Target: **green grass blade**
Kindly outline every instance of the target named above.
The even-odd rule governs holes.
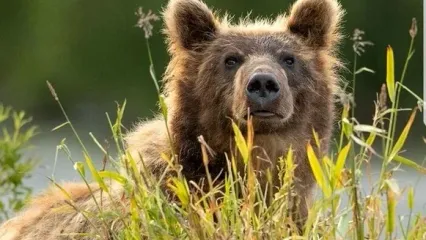
[[[407,123],[398,139],[393,148],[389,157],[388,161],[391,161],[398,153],[402,148],[408,136],[410,130],[415,118],[417,112],[417,108],[415,108],[412,113]]]
[[[167,106],[165,102],[165,97],[164,95],[160,95],[159,98],[160,105],[162,113],[163,116],[166,121],[167,121],[168,115],[168,111]]]
[[[371,69],[366,67],[363,67],[359,69],[355,72],[356,75],[364,72],[368,72],[374,74],[375,72],[375,71]]]
[[[318,160],[312,147],[309,143],[307,149],[307,151],[308,159],[318,185],[322,190],[326,197],[329,197],[331,194],[331,190],[325,180],[326,178]]]
[[[352,134],[353,130],[353,126],[351,122],[346,118],[343,118],[342,121],[342,130],[346,137],[349,138]]]
[[[408,191],[408,195],[407,200],[408,206],[410,210],[413,210],[414,206],[414,191],[413,187],[410,187]]]
[[[315,142],[317,147],[320,147],[320,142],[319,137],[316,131],[315,130],[314,128],[313,130],[313,134]]]
[[[109,178],[114,180],[119,183],[123,185],[127,183],[127,179],[119,174],[120,173],[108,171],[101,171],[97,173],[99,174],[99,175],[102,179],[105,178]]]
[[[369,137],[367,139],[366,144],[371,147],[374,142],[374,139],[375,141],[377,135],[374,133],[370,133]]]
[[[423,174],[426,174],[426,168],[424,167],[423,167],[415,162],[399,155],[397,155],[392,159],[404,165],[415,169]]]
[[[57,126],[51,130],[52,132],[57,130],[69,124],[69,122],[65,122]]]
[[[382,129],[369,125],[361,124],[359,124],[354,126],[354,131],[359,132],[377,133],[381,133],[382,134],[386,133],[386,131]]]
[[[403,84],[399,82],[397,84],[409,93],[415,98],[416,98],[417,101],[421,102],[425,101],[420,97],[407,87]]]
[[[350,142],[339,152],[334,171],[334,181],[337,181],[340,179],[341,172],[345,164],[349,151],[351,146],[351,142]],[[336,185],[337,182],[335,182]]]
[[[385,182],[387,186],[387,211],[386,228],[388,236],[392,235],[395,229],[395,220],[396,212],[395,214],[396,208],[396,198],[399,193],[399,188],[395,181],[392,179],[390,179],[385,181]]]
[[[178,198],[179,198],[180,202],[184,208],[188,207],[188,206],[190,202],[190,197],[187,190],[187,187],[183,181],[177,178],[172,178],[168,184],[168,186],[175,194]]]
[[[249,155],[249,150],[246,141],[237,125],[233,122],[232,121],[232,126],[235,136],[235,142],[237,145],[239,151],[243,158],[244,164],[246,164],[248,163]]]
[[[109,192],[108,188],[105,184],[105,183],[99,175],[99,173],[96,169],[91,159],[86,155],[88,154],[84,153],[84,156],[89,169],[94,179],[99,185],[99,186],[103,191],[108,192]]]
[[[63,187],[56,183],[53,179],[49,178],[48,178],[55,186],[56,187],[58,188],[65,197],[65,198],[71,202],[73,202],[73,200],[71,196]]]
[[[388,46],[387,49],[387,67],[386,82],[388,91],[388,95],[390,99],[394,104],[395,100],[395,84],[394,65],[394,54],[392,49],[391,46]]]

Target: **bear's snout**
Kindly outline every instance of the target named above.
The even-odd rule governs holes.
[[[245,108],[248,112],[244,111],[244,120],[249,114],[260,120],[271,120],[275,119],[282,120],[286,120],[293,114],[293,95],[289,87],[287,77],[285,72],[279,68],[277,64],[269,58],[263,59],[258,58],[245,68],[246,72],[251,72],[242,78],[243,83],[242,94],[244,94]],[[239,100],[237,104],[242,103]],[[253,67],[254,64],[257,67]],[[250,71],[250,68],[254,69]]]
[[[248,100],[257,105],[262,109],[269,108],[269,105],[273,104],[275,100],[279,97],[280,93],[280,86],[274,74],[268,73],[254,73],[250,78],[247,85],[246,89],[246,93]]]

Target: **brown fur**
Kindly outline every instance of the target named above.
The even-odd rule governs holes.
[[[298,0],[292,7],[289,16],[281,15],[274,20],[259,20],[252,22],[243,18],[239,24],[233,25],[226,18],[220,19],[203,3],[197,0],[170,0],[164,12],[165,28],[171,59],[164,77],[166,99],[169,112],[168,118],[174,149],[170,147],[163,118],[141,123],[126,138],[129,149],[134,158],[143,157],[144,165],[155,173],[161,173],[166,168],[166,161],[161,158],[161,153],[169,154],[174,150],[178,155],[178,161],[183,167],[182,172],[187,179],[198,181],[205,176],[198,137],[202,135],[207,143],[216,154],[209,164],[209,171],[216,176],[225,168],[225,153],[229,153],[233,137],[230,118],[239,123],[244,131],[246,115],[256,107],[248,101],[244,93],[249,77],[256,72],[267,72],[275,75],[282,90],[280,97],[266,110],[276,113],[276,117],[271,119],[254,118],[255,141],[256,149],[253,153],[253,161],[260,161],[260,170],[276,170],[276,159],[284,155],[291,145],[295,152],[296,170],[296,190],[301,200],[299,212],[303,218],[307,215],[307,200],[314,185],[314,179],[306,157],[306,144],[313,139],[312,128],[317,131],[321,139],[322,153],[328,149],[333,122],[333,94],[339,85],[336,70],[341,66],[335,52],[340,39],[339,26],[343,12],[336,0]],[[91,224],[79,214],[70,210],[59,190],[49,190],[46,194],[36,198],[23,214],[5,223],[0,229],[0,239],[58,239],[59,233],[94,232],[93,225],[98,226],[97,222]],[[85,185],[67,185],[66,189],[72,193],[72,198],[77,207],[86,210],[94,209],[95,205]],[[233,68],[226,68],[224,63],[229,56],[236,58],[237,66]],[[114,188],[112,194],[118,200],[123,191]],[[101,200],[100,191],[94,190],[96,199]],[[295,61],[292,65],[286,61],[289,57]],[[106,207],[111,203],[105,198]],[[113,229],[120,229],[118,223]]]

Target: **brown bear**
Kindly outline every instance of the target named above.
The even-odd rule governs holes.
[[[164,92],[168,109],[168,123],[172,144],[170,144],[166,125],[162,117],[139,124],[126,138],[128,149],[140,163],[156,174],[162,173],[167,165],[161,154],[175,152],[185,178],[197,181],[203,178],[206,174],[201,155],[199,136],[203,136],[204,141],[215,154],[208,164],[208,170],[213,175],[223,177],[226,166],[226,157],[233,145],[233,133],[230,119],[238,122],[242,130],[246,129],[248,115],[253,118],[254,144],[258,147],[253,152],[252,161],[261,161],[260,170],[276,170],[277,159],[285,154],[291,145],[294,151],[296,167],[296,192],[302,201],[299,205],[299,212],[303,218],[307,215],[307,202],[315,182],[306,155],[306,144],[313,139],[313,129],[317,132],[321,141],[319,153],[327,151],[332,132],[334,108],[334,94],[338,88],[338,70],[341,65],[337,55],[338,44],[341,38],[340,25],[343,12],[337,0],[298,0],[292,7],[288,15],[284,14],[272,20],[266,19],[252,22],[246,18],[233,25],[226,18],[220,19],[200,0],[170,0],[164,12],[165,32],[171,58],[164,77]],[[65,196],[55,188],[36,198],[22,214],[7,222],[0,228],[0,239],[58,239],[60,234],[75,233],[93,233],[100,222],[90,222],[77,212],[56,211],[57,207],[65,206]],[[71,184],[63,186],[70,194],[78,208],[89,211],[97,209],[93,199],[105,198],[103,207],[108,208],[112,203],[93,186],[94,196],[90,194],[85,184]],[[123,190],[114,188],[111,194],[114,199],[121,199]],[[143,165],[139,157],[143,157]]]

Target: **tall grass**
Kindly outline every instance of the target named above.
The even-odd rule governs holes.
[[[29,178],[37,163],[35,159],[24,155],[24,152],[30,148],[29,142],[37,133],[37,127],[32,124],[32,118],[26,116],[25,112],[21,111],[16,111],[10,107],[6,107],[0,103],[0,222],[9,218],[11,214],[20,211],[25,204],[25,202],[31,197],[32,189],[25,184],[25,180]]]
[[[412,40],[402,75],[398,82],[395,78],[393,50],[390,46],[386,49],[387,75],[386,82],[380,90],[375,107],[375,113],[371,124],[359,124],[354,115],[354,101],[347,101],[343,103],[339,127],[340,133],[336,150],[321,158],[315,154],[314,147],[319,144],[319,140],[307,146],[307,155],[320,191],[310,210],[303,232],[298,232],[298,226],[290,217],[289,206],[296,204],[293,200],[293,179],[295,166],[292,149],[278,160],[279,177],[278,190],[274,195],[261,188],[250,159],[254,135],[250,119],[247,131],[243,133],[233,122],[233,127],[237,149],[234,155],[227,156],[227,177],[223,183],[216,184],[214,177],[207,174],[205,185],[201,186],[185,180],[176,163],[174,154],[162,157],[170,163],[166,171],[177,173],[154,176],[145,168],[140,169],[126,148],[123,139],[121,120],[124,113],[125,103],[118,108],[115,121],[108,119],[119,157],[112,156],[99,144],[111,165],[125,171],[111,170],[96,170],[90,155],[64,111],[67,121],[63,126],[67,125],[72,128],[82,147],[86,162],[73,162],[76,170],[90,188],[87,178],[86,169],[105,194],[116,204],[105,206],[94,198],[97,206],[96,212],[88,212],[83,209],[76,209],[84,214],[90,223],[101,222],[102,227],[93,238],[132,239],[360,239],[373,239],[424,239],[426,235],[426,217],[421,213],[414,213],[414,189],[410,187],[406,193],[400,189],[393,173],[402,165],[413,168],[426,175],[426,168],[403,156],[402,150],[418,110],[417,106],[405,109],[399,109],[399,98],[404,88],[422,103],[421,99],[402,84],[411,58],[414,52],[413,45],[415,37],[414,30],[416,26],[414,20],[410,35]],[[360,180],[366,167],[373,157],[381,159],[382,164],[379,179],[366,197],[361,194]],[[408,206],[410,211],[405,217],[409,219],[406,225],[396,215],[396,207],[401,194],[408,194]],[[155,76],[153,60],[150,53],[150,71],[157,88],[161,111],[167,121],[167,109]],[[395,132],[399,111],[412,111],[401,133]],[[129,205],[124,205],[115,199],[114,192],[117,186],[129,200]],[[207,164],[209,160],[209,149],[200,137],[203,163]],[[373,72],[367,68],[358,68],[354,61],[353,72],[353,90],[357,75],[364,71]],[[242,173],[237,170],[237,155],[242,157],[244,168]],[[163,190],[164,184],[176,198],[172,202]],[[52,86],[48,85],[62,110],[60,101]],[[383,146],[379,149],[374,148],[374,142],[381,142]],[[66,191],[52,179],[55,184],[67,195]],[[108,231],[119,225],[119,231]],[[146,34],[148,50],[150,34]],[[61,149],[67,150],[65,143],[61,143]],[[348,205],[342,199],[349,199]],[[98,142],[92,135],[93,141]],[[141,17],[145,15],[140,11]]]

